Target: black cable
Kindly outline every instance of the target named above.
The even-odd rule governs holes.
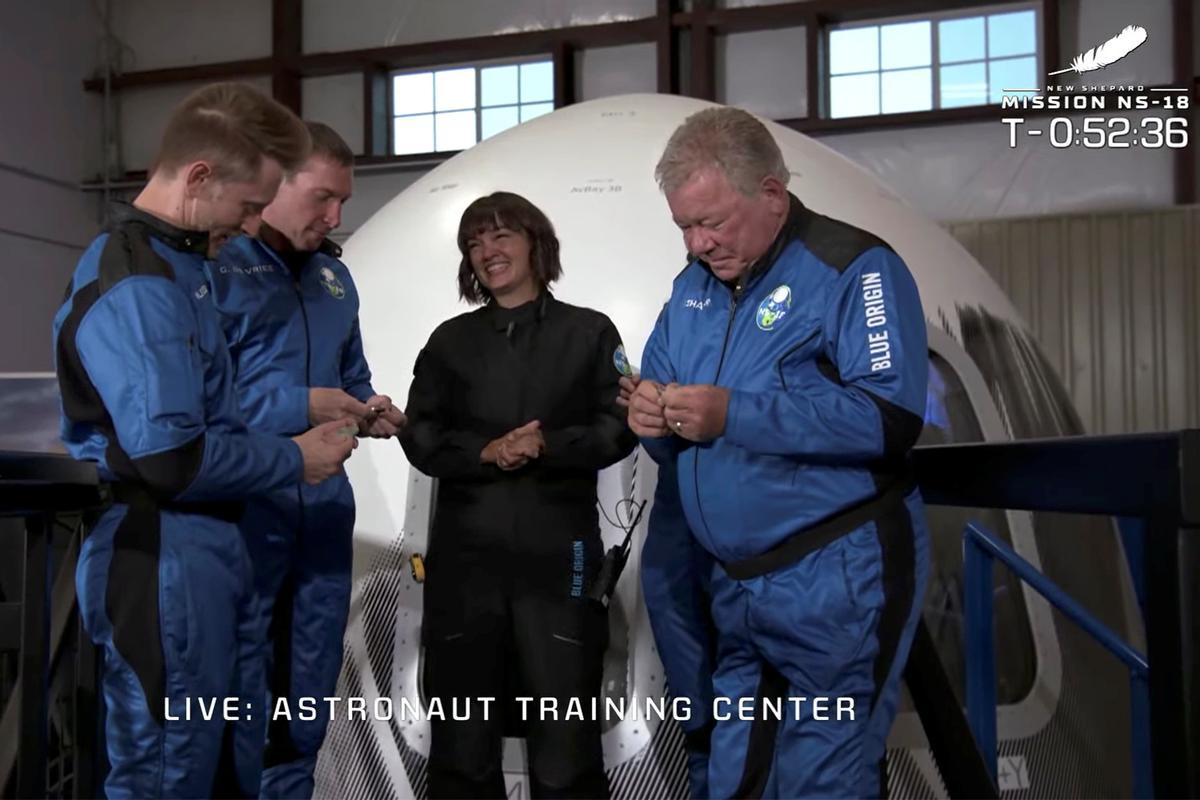
[[[632,534],[638,523],[645,505],[646,501],[639,503],[629,496],[617,501],[614,505],[614,514],[618,516],[618,521],[614,521],[609,515],[601,503],[597,500],[597,507],[611,527],[621,530],[628,536]],[[627,504],[632,508],[637,510],[628,512],[628,518],[632,520],[629,525],[623,524],[619,521],[621,506]]]

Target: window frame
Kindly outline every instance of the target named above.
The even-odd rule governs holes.
[[[387,159],[449,158],[463,149],[437,149],[437,115],[470,110],[475,114],[475,144],[482,142],[482,125],[483,111],[487,109],[512,107],[517,109],[519,126],[521,106],[551,104],[554,109],[559,108],[561,103],[554,81],[554,53],[547,52],[499,58],[446,63],[389,69],[387,73],[386,111],[387,115]],[[482,69],[514,65],[519,67],[528,64],[549,64],[551,71],[550,99],[524,103],[520,100],[520,73],[518,70],[518,103],[486,107],[482,105]],[[474,69],[474,106],[469,109],[452,109],[439,112],[436,107],[436,73],[467,68]],[[395,107],[395,80],[398,76],[429,74],[434,82],[431,111],[397,115]],[[396,153],[395,123],[398,118],[422,116],[428,113],[432,118],[434,127],[432,151]]]
[[[991,62],[1005,59],[1029,57],[1025,54],[991,57],[986,17],[994,15],[1030,11],[1034,14],[1034,45],[1035,73],[1044,84],[1045,58],[1045,24],[1044,3],[1039,0],[1021,0],[1017,2],[1001,2],[967,6],[945,10],[933,9],[913,13],[824,22],[819,31],[821,50],[820,67],[821,101],[816,111],[821,120],[837,124],[849,121],[885,120],[899,115],[961,113],[965,109],[983,110],[1001,107],[1001,102],[991,102]],[[882,79],[884,73],[924,68],[920,66],[886,69],[882,68],[882,36],[876,36],[879,55],[875,70],[833,75],[831,60],[831,34],[836,31],[870,28],[880,29],[887,25],[913,22],[930,22],[930,77],[931,107],[926,109],[889,112],[883,111],[883,96]],[[982,58],[962,61],[940,62],[939,22],[975,18],[984,18],[984,54]],[[834,78],[854,75],[878,75],[878,98],[880,111],[870,114],[836,117],[832,116]],[[985,66],[987,81],[985,102],[951,106],[941,106],[941,67],[981,63]]]

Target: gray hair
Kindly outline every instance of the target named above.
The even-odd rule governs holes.
[[[733,187],[746,196],[754,196],[764,177],[773,176],[786,186],[790,176],[777,143],[763,124],[744,110],[728,107],[712,107],[692,114],[673,132],[655,169],[656,180],[664,193],[671,193],[688,181],[697,171],[706,167],[714,167],[722,172]]]

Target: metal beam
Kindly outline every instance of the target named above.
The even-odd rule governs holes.
[[[712,0],[693,0],[693,10],[688,16],[691,65],[689,95],[704,100],[716,100],[715,34],[709,23],[709,16],[712,12]]]
[[[385,67],[376,67],[363,70],[363,156],[386,156],[389,152],[389,121],[391,117],[390,108],[389,73]]]
[[[1042,74],[1058,69],[1061,46],[1060,39],[1060,23],[1059,0],[1043,0],[1042,7],[1042,40],[1041,44],[1043,63]],[[1057,84],[1062,79],[1058,76],[1046,78],[1048,83]]]
[[[275,99],[298,114],[302,114],[302,91],[299,64],[302,53],[302,27],[303,13],[301,0],[272,0],[272,92]]]
[[[610,46],[657,41],[656,18],[649,17],[638,20],[475,37],[336,52],[300,54],[296,68],[299,74],[306,77],[349,73],[382,66],[392,69],[476,60],[548,53],[560,42],[579,48]],[[213,64],[125,73],[113,76],[112,87],[116,90],[132,87],[218,79],[259,74],[274,74],[277,68],[276,58],[263,58]],[[96,79],[84,80],[85,90],[103,91],[103,81]]]
[[[1176,85],[1188,89],[1190,101],[1188,109],[1184,112],[1191,135],[1195,136],[1195,118],[1194,107],[1197,97],[1194,87],[1195,74],[1193,34],[1194,14],[1193,0],[1172,0],[1173,37],[1173,80]],[[1197,201],[1196,174],[1197,166],[1196,145],[1194,141],[1191,145],[1175,150],[1174,167],[1174,191],[1176,204],[1191,204]]]
[[[552,49],[553,81],[553,96],[555,108],[559,108],[576,103],[575,80],[575,48],[564,40],[555,43]]]
[[[46,762],[48,742],[48,700],[50,655],[48,574],[49,570],[49,544],[52,522],[48,516],[35,515],[25,519],[25,537],[20,666],[15,694],[18,699],[18,722],[17,797],[44,797],[46,785]]]
[[[822,67],[825,61],[822,31],[823,22],[820,16],[815,13],[810,13],[804,19],[806,46],[806,118],[813,121],[820,118],[824,115],[823,88],[824,71]]]
[[[271,74],[274,68],[274,61],[269,57],[189,66],[129,72],[113,75],[111,85],[112,91],[133,88],[191,82],[207,82]],[[92,92],[104,92],[104,83],[103,79],[88,79],[83,82],[85,90]]]
[[[672,23],[672,17],[677,4],[676,0],[657,0],[656,7],[657,13],[655,18],[656,40],[657,92],[667,94],[678,94],[680,90],[678,33]]]

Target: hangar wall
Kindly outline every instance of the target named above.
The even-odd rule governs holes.
[[[98,220],[96,200],[79,191],[79,182],[99,160],[100,99],[81,91],[81,79],[92,70],[99,45],[97,21],[86,5],[70,0],[23,4],[20,13],[6,13],[0,33],[0,105],[8,109],[0,133],[0,279],[4,288],[0,296],[0,372],[47,371],[52,363],[49,324],[77,258],[95,230]]]
[[[1047,358],[1062,378],[1089,433],[1127,433],[1200,426],[1200,316],[1194,312],[1200,305],[1200,209],[1193,206],[1151,211],[1060,215],[949,224],[948,228],[998,281],[1030,324]]]

